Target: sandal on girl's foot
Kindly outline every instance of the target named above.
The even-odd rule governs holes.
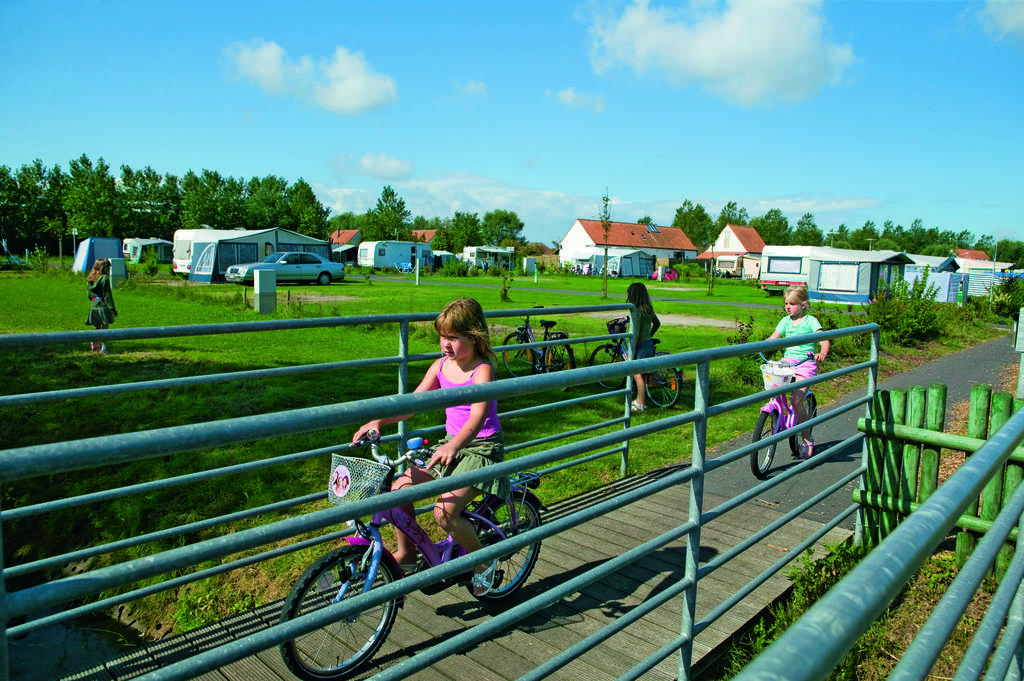
[[[635,401],[631,402],[631,411],[636,412],[642,412],[646,410],[646,406],[640,404]]]
[[[476,597],[482,597],[487,595],[493,589],[495,575],[497,564],[497,560],[493,560],[483,572],[474,572],[471,582],[473,595]]]
[[[809,442],[801,442],[799,449],[799,458],[803,460],[810,459],[813,455],[813,449],[814,445],[813,441]]]

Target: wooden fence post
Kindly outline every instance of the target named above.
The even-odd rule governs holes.
[[[907,440],[904,445],[902,454],[903,460],[900,493],[901,500],[908,502],[917,502],[918,473],[921,445]],[[908,395],[905,425],[916,428],[924,428],[925,418],[926,392],[924,386],[913,386]]]
[[[1007,465],[995,474],[986,485],[982,493],[981,512],[981,519],[988,521],[994,521],[1002,508],[1005,492]],[[1000,392],[993,395],[988,437],[991,438],[1009,419],[1012,413],[1013,397],[1009,393]],[[1013,554],[1012,546],[1004,543],[995,561],[994,572],[996,579],[1001,580],[1008,566]]]
[[[984,384],[976,384],[972,386],[968,418],[968,437],[983,439],[987,438],[991,395],[991,386]],[[957,534],[956,541],[956,556],[957,564],[962,567],[971,555],[976,545],[976,540],[973,534],[967,531],[962,531]],[[966,509],[965,515],[979,517],[979,502],[976,498]]]
[[[886,438],[883,454],[882,483],[881,493],[883,498],[891,503],[899,497],[902,457],[903,441],[893,436]],[[905,424],[907,394],[905,390],[895,389],[889,392],[889,408],[886,423]],[[893,511],[883,512],[882,521],[882,533],[883,539],[895,530],[900,520],[899,514]]]
[[[924,503],[936,489],[938,484],[939,463],[940,453],[938,447],[926,446],[922,449],[921,460],[921,472],[919,498],[919,503]],[[947,390],[946,385],[939,383],[933,383],[928,390],[926,410],[926,429],[935,432],[942,432],[944,428],[944,421]]]
[[[883,489],[882,476],[886,439],[883,435],[867,438],[866,459],[866,490],[880,497]],[[880,509],[868,507],[865,514],[865,528],[869,546],[877,546],[884,537],[882,521],[883,513]],[[886,423],[889,416],[889,393],[881,390],[876,392],[870,405],[870,419]]]

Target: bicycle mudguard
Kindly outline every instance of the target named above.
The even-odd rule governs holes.
[[[399,564],[390,551],[382,550],[381,562],[387,562],[393,569],[393,573],[402,576],[403,572]],[[344,537],[344,540],[352,546],[359,546],[369,548],[372,546],[372,542],[366,539],[356,536]],[[403,595],[396,599],[399,607],[404,609],[404,605],[406,596]]]
[[[569,337],[567,332],[552,332],[549,336],[549,340],[561,340],[568,339]]]
[[[760,412],[764,413],[768,413],[773,411],[779,413],[780,418],[784,416],[784,415],[781,409],[774,398],[760,408]]]

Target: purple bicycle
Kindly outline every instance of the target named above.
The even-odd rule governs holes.
[[[412,538],[422,558],[422,570],[465,555],[465,550],[450,537],[435,543],[412,517],[398,507],[375,513],[368,525],[361,519],[354,519],[355,535],[345,538],[346,544],[317,559],[298,579],[284,602],[280,618],[282,622],[322,609],[401,579],[404,572],[390,552],[384,547],[379,527],[388,521]],[[279,646],[285,665],[296,676],[307,681],[349,678],[361,670],[373,657],[389,636],[404,596],[341,618]],[[328,489],[329,500],[339,505],[388,492],[397,468],[406,462],[423,467],[433,450],[424,447],[422,438],[413,438],[406,443],[410,452],[393,461],[379,451],[379,436],[375,432],[355,445],[370,447],[374,461],[333,454]],[[539,485],[539,475],[528,470],[512,479],[512,491],[507,499],[488,494],[471,504],[462,514],[473,524],[484,547],[507,538],[540,526],[541,503],[532,491]],[[540,541],[498,556],[493,588],[478,600],[498,600],[509,596],[524,584],[536,563],[540,548]],[[459,583],[470,587],[473,568],[423,587],[422,593],[433,594]]]
[[[756,443],[780,432],[798,425],[797,416],[785,393],[773,397],[762,407],[753,433],[752,442]],[[778,387],[795,380],[796,366],[814,358],[810,354],[806,359],[793,363],[770,361],[761,354],[760,358],[764,361],[761,370],[766,390]],[[766,479],[775,455],[777,443],[771,443],[750,453],[751,472],[757,479]],[[816,396],[809,389],[804,399],[807,409],[808,420],[814,418],[817,414]],[[796,457],[799,451],[799,432],[789,437],[789,443],[792,454]]]

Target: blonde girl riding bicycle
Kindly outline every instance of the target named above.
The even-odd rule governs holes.
[[[487,323],[481,305],[472,298],[461,298],[448,304],[434,322],[440,337],[441,358],[433,362],[414,392],[420,392],[490,382],[494,379],[493,359]],[[495,400],[451,407],[446,409],[446,437],[442,440],[424,469],[412,467],[396,480],[391,488],[395,490],[435,479],[427,472],[436,468],[446,477],[503,462],[504,443]],[[434,517],[440,527],[450,534],[468,553],[481,549],[482,545],[471,524],[461,514],[468,504],[486,491],[503,499],[508,496],[510,483],[505,475],[494,480],[448,492],[440,497],[434,507]],[[485,596],[493,586],[496,560],[487,565],[477,565],[472,583],[474,596]],[[416,548],[412,539],[397,531],[397,549],[393,555],[404,567],[417,564]],[[381,426],[408,419],[404,416],[373,420],[363,425],[353,437],[354,444],[371,430],[380,432]],[[402,508],[412,517],[416,517],[412,504]]]
[[[810,300],[805,286],[792,286],[787,289],[784,298],[786,316],[778,324],[768,340],[813,334],[823,330],[816,317],[807,314]],[[808,337],[807,342],[786,348],[782,361],[795,364],[795,379],[798,380],[817,375],[817,363],[825,360],[830,348],[830,341],[820,340],[820,352],[814,353],[815,340]],[[804,401],[808,388],[795,389],[789,396],[799,423],[807,420],[807,408]],[[802,431],[799,458],[806,459],[813,455],[814,442],[809,431]],[[810,354],[814,354],[814,361],[804,361]]]

